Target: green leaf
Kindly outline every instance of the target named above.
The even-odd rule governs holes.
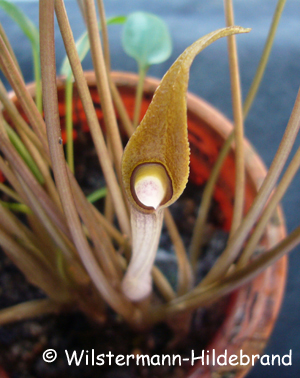
[[[19,137],[13,129],[5,122],[5,128],[9,138],[14,147],[30,169],[40,184],[44,184],[44,178],[32,157],[31,156],[29,152]]]
[[[27,16],[14,4],[8,1],[4,0],[0,0],[0,6],[19,26],[25,35],[27,36],[33,46],[34,45],[37,49],[39,46],[39,33],[37,28]]]
[[[79,38],[76,42],[76,46],[80,61],[82,62],[83,60],[86,56],[89,51],[90,47],[90,45],[87,31],[85,31]],[[72,71],[69,62],[68,58],[66,55],[62,64],[60,71],[61,74],[67,77],[69,77],[72,73]],[[107,25],[120,24],[124,24],[126,21],[127,17],[125,16],[117,16],[107,19]],[[101,27],[99,24],[99,29],[101,32]]]
[[[123,47],[126,53],[137,61],[140,69],[145,70],[151,65],[163,62],[171,56],[172,48],[172,44],[170,35],[166,24],[159,18],[153,14],[142,12],[136,12],[129,15],[125,24],[122,37],[122,41]]]

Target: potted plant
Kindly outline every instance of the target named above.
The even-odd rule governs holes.
[[[222,175],[224,189],[217,187],[215,197],[222,211],[223,225],[233,222],[225,252],[202,282],[198,283],[194,272],[202,242],[197,239],[204,229],[203,210],[208,202],[202,202],[196,225],[198,231],[193,234],[190,258],[186,253],[168,210],[164,210],[166,222],[175,243],[178,262],[177,294],[158,269],[151,270],[159,237],[164,208],[180,196],[188,175],[188,150],[185,119],[185,94],[190,64],[196,53],[216,38],[245,30],[231,27],[209,34],[186,50],[165,76],[148,111],[127,146],[120,166],[122,145],[114,114],[110,92],[116,96],[115,87],[106,71],[109,66],[108,55],[102,58],[96,15],[92,2],[82,2],[87,24],[95,71],[96,81],[107,132],[106,141],[102,138],[93,102],[89,94],[64,11],[63,2],[40,1],[40,28],[43,101],[48,137],[47,145],[43,120],[20,79],[7,44],[2,44],[2,67],[13,86],[33,132],[19,120],[17,124],[31,154],[40,157],[35,160],[38,170],[28,160],[24,163],[17,148],[9,127],[2,128],[1,141],[2,150],[11,167],[5,170],[4,163],[0,168],[26,206],[35,214],[26,215],[31,228],[24,228],[11,213],[3,209],[3,224],[2,245],[32,282],[41,287],[51,299],[28,303],[2,312],[4,320],[50,312],[78,308],[95,321],[105,322],[107,306],[102,299],[133,328],[142,333],[155,324],[165,320],[170,329],[175,329],[174,345],[179,344],[191,323],[192,311],[213,301],[243,284],[298,242],[298,228],[282,242],[278,237],[276,247],[267,240],[265,253],[248,262],[261,236],[261,229],[270,218],[296,168],[295,159],[266,208],[259,222],[238,260],[235,260],[270,195],[280,171],[278,161],[271,169],[257,199],[253,199],[257,180],[251,172],[246,201],[255,201],[255,206],[246,203],[247,217],[242,221],[243,212],[244,170],[255,158],[243,164],[243,155],[254,154],[243,142],[240,99],[237,94],[239,85],[233,39],[230,43],[229,54],[231,61],[236,125],[236,159],[227,160],[228,167],[236,166],[238,180],[233,210],[229,205],[233,195],[226,193],[232,186],[232,175]],[[65,161],[56,94],[55,61],[53,45],[53,16],[54,6],[76,81],[76,85],[109,191],[105,200],[107,220],[87,202]],[[204,133],[205,127],[190,129],[191,159],[191,178],[196,177],[201,183],[208,180],[207,171],[216,159],[193,143],[193,138],[211,141],[213,130]],[[246,305],[248,315],[256,304],[258,292],[247,287],[231,297],[226,326],[232,322],[232,307],[237,306],[237,297],[248,295]],[[287,131],[288,136],[282,144],[276,159],[282,161],[283,151],[290,147],[297,126],[294,117],[296,106]],[[215,368],[215,374],[227,372],[240,376],[246,372],[241,365],[235,369]],[[215,149],[219,149],[230,132],[226,128],[222,131],[218,130]],[[270,271],[250,287],[274,287],[266,281]],[[107,219],[111,218],[111,202],[122,234]],[[142,59],[139,63],[141,83],[148,65]],[[232,25],[231,4],[226,2],[227,24]],[[208,106],[200,105],[207,110],[201,121],[207,122],[213,112]],[[151,272],[160,293],[152,294]],[[193,98],[189,98],[191,123],[197,111],[193,111]],[[41,254],[41,240],[49,245],[49,250]],[[54,173],[55,187],[47,169],[50,164]],[[128,198],[131,217],[131,229],[129,228],[127,202]],[[212,197],[208,185],[203,198]],[[212,368],[208,366],[200,374],[210,374]],[[37,172],[43,172],[43,178],[38,182]],[[153,88],[153,83],[148,81],[144,91],[147,95],[147,85]],[[220,160],[214,172],[216,177],[221,164]],[[284,266],[277,268],[284,277]],[[142,92],[137,90],[137,105]],[[232,145],[227,137],[227,150]],[[118,107],[120,117],[126,118]],[[220,124],[226,125],[226,120],[221,119]],[[256,322],[249,328],[257,329]],[[38,226],[41,221],[46,229]],[[105,144],[109,146],[111,158]],[[130,134],[130,127],[124,130]],[[36,240],[37,235],[44,239]],[[48,153],[50,148],[51,163]],[[136,114],[135,123],[139,120]]]

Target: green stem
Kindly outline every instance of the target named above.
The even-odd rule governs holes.
[[[28,118],[29,122],[39,139],[43,146],[44,150],[48,153],[49,150],[48,147],[46,135],[46,129],[44,121],[42,116],[38,110],[30,94],[27,89],[22,77],[19,72],[5,45],[5,44],[0,36],[0,64],[4,73],[6,77],[13,89],[19,101],[21,106],[25,113]]]
[[[66,149],[67,161],[69,166],[72,173],[74,173],[74,156],[73,133],[73,76],[69,75],[66,81],[65,92],[66,114],[66,132],[67,138]]]
[[[35,96],[36,104],[39,111],[42,115],[43,110],[42,105],[42,94],[41,81],[40,62],[40,57],[39,50],[33,43],[32,45],[33,61],[34,69],[34,73],[36,89]]]
[[[31,214],[32,212],[30,208],[27,205],[19,203],[15,203],[5,202],[0,200],[1,205],[4,207],[13,211],[27,214]]]
[[[43,203],[43,208],[49,216],[62,232],[64,232],[66,236],[70,236],[70,232],[65,222],[64,216],[51,199],[40,184],[39,184],[28,167],[13,147],[7,137],[0,131],[0,145],[1,149],[10,165],[13,167],[14,173],[18,173],[26,183],[30,189],[36,199]],[[17,190],[19,194],[25,191],[21,187],[21,191]],[[7,177],[7,174],[4,175]]]
[[[89,195],[87,196],[87,200],[91,203],[93,203],[97,201],[102,198],[104,198],[107,194],[107,188],[105,187],[103,188],[101,188],[95,191]]]
[[[5,129],[11,142],[15,148],[16,150],[25,162],[40,184],[44,184],[44,178],[37,166],[35,162],[27,149],[19,137],[11,127],[5,122],[4,121]]]
[[[2,82],[0,80],[0,99],[10,118],[17,132],[20,134],[20,130],[22,130],[30,140],[36,147],[45,159],[47,160],[46,152],[37,136],[32,129],[28,125],[18,111],[15,105],[9,96]]]
[[[139,67],[139,78],[136,93],[135,104],[134,113],[133,124],[135,129],[138,126],[140,117],[141,107],[142,100],[143,94],[143,90],[145,77],[148,70],[148,67],[144,68],[143,67]]]

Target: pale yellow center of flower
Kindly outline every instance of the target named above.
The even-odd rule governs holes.
[[[170,185],[170,180],[166,173],[165,169],[162,165],[153,163],[145,164],[138,167],[135,172],[134,177],[134,181],[133,186],[136,198],[142,206],[157,209],[166,197],[168,193]]]

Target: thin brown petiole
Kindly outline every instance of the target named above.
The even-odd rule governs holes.
[[[55,7],[58,22],[72,69],[76,83],[80,98],[81,98],[93,139],[97,153],[107,185],[113,197],[114,205],[116,213],[122,232],[130,238],[130,226],[126,208],[122,196],[108,153],[107,149],[94,107],[86,81],[84,77],[80,61],[77,52],[74,40],[65,9],[63,1],[59,0],[56,0]]]
[[[167,207],[164,211],[164,220],[167,228],[174,247],[175,253],[177,258],[178,268],[178,286],[177,291],[178,295],[183,295],[191,289],[193,285],[193,274],[191,266],[188,258],[186,252],[182,239],[179,233],[171,213]]]
[[[250,231],[260,215],[271,193],[274,188],[288,157],[300,127],[300,90],[299,90],[291,116],[279,147],[266,177],[250,209],[244,219],[241,225],[231,239],[230,239],[226,248],[206,277],[202,281],[201,286],[207,285],[220,278],[227,270],[238,254]]]
[[[33,129],[42,144],[45,151],[48,152],[48,146],[46,142],[45,124],[41,115],[37,107],[29,93],[26,88],[26,86],[12,58],[11,57],[3,40],[0,35],[0,63],[2,70],[13,89],[23,109],[26,114]]]
[[[243,123],[242,100],[239,69],[237,49],[235,35],[227,36],[230,73],[231,81],[231,88],[233,109],[234,125],[235,153],[235,190],[234,201],[233,216],[229,238],[232,236],[240,225],[243,217],[245,189],[245,174],[244,151],[244,127]],[[226,22],[227,26],[234,26],[234,17],[232,0],[224,0]]]
[[[155,324],[172,315],[182,312],[191,311],[202,306],[204,307],[210,304],[219,298],[229,293],[244,284],[250,281],[256,276],[269,266],[273,264],[283,256],[288,253],[300,243],[300,227],[298,227],[286,238],[273,248],[249,263],[246,267],[242,268],[215,282],[204,287],[197,287],[187,294],[175,299],[164,305],[153,308],[146,320],[150,324]]]
[[[50,299],[39,299],[26,302],[7,308],[0,310],[0,325],[2,326],[7,324],[34,318],[37,317],[48,314],[57,314],[61,312],[69,307],[68,305],[59,303],[54,301]]]
[[[274,213],[278,205],[300,167],[300,147],[298,149],[282,178],[275,191],[263,212],[257,224],[238,261],[236,267],[238,269],[246,265],[254,251],[264,231],[267,224]]]
[[[121,160],[123,152],[123,148],[120,136],[112,101],[106,67],[104,60],[101,42],[99,33],[94,0],[87,0],[85,4],[85,8],[87,20],[87,25],[90,43],[92,59],[96,77],[97,87],[101,100],[104,118],[108,134],[112,144],[114,160],[118,178],[121,183]]]
[[[21,70],[17,59],[12,48],[8,38],[0,22],[0,35],[2,38],[13,60],[21,76],[22,76],[22,72]]]
[[[100,17],[101,30],[103,42],[103,50],[105,63],[107,70],[108,75],[109,73],[111,68],[110,59],[110,54],[109,43],[107,26],[105,13],[105,9],[104,5],[103,0],[97,0],[98,9]]]
[[[213,194],[213,191],[220,171],[223,163],[229,151],[234,135],[231,133],[229,137],[231,141],[227,139],[219,154],[214,167],[208,180],[203,195],[201,205],[200,205],[196,223],[194,228],[190,251],[192,266],[195,266],[195,262],[201,251],[202,238],[209,208]],[[279,0],[273,18],[271,27],[268,36],[260,61],[259,65],[247,96],[243,106],[243,110],[244,122],[248,114],[261,82],[269,57],[274,40],[275,34],[286,0]]]
[[[76,209],[72,192],[69,180],[62,146],[59,142],[60,135],[60,123],[59,119],[56,80],[54,37],[54,6],[55,0],[40,0],[40,38],[41,60],[43,87],[43,93],[45,116],[47,127],[48,139],[54,175],[56,179],[58,191],[62,200],[62,204],[69,228],[75,245],[83,263],[93,282],[100,293],[110,306],[130,323],[134,322],[135,307],[111,286],[97,262],[91,250],[82,228],[78,213]],[[56,0],[56,4],[60,3]]]
[[[261,58],[256,72],[248,93],[244,103],[243,109],[244,119],[246,119],[248,115],[250,109],[255,98],[265,70],[273,44],[279,22],[286,2],[286,0],[278,0],[278,1],[271,25]]]
[[[198,258],[200,257],[202,244],[203,244],[203,238],[205,230],[205,226],[212,199],[215,186],[217,181],[225,159],[229,152],[233,142],[234,138],[234,132],[231,133],[226,140],[220,151],[216,161],[213,167],[204,189],[199,208],[197,217],[193,231],[189,252],[191,260],[191,264],[194,269],[196,269]]]

